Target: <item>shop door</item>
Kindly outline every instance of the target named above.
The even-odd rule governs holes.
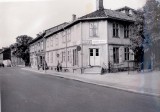
[[[90,49],[90,65],[93,66],[99,66],[100,64],[100,54],[99,56],[100,52],[99,54],[99,49],[95,48],[91,48],[93,49]]]

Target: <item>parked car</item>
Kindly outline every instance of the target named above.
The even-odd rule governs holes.
[[[4,66],[9,67],[11,67],[11,61],[9,60],[4,60],[3,62]]]

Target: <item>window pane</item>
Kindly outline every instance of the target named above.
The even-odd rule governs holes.
[[[99,56],[99,49],[96,49],[96,56]]]
[[[93,49],[90,49],[90,56],[93,56]]]

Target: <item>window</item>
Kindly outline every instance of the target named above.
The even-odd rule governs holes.
[[[50,56],[51,54],[50,59],[51,63],[53,63],[53,52],[49,52],[51,53]]]
[[[99,49],[96,49],[96,56],[99,56]]]
[[[113,23],[113,37],[119,37],[119,27],[117,23]]]
[[[124,27],[124,38],[129,38],[129,27],[130,26],[126,25]]]
[[[66,32],[64,30],[62,33],[62,43],[65,43],[66,39]]]
[[[127,47],[123,49],[125,50],[124,51],[125,61],[129,60],[129,48]]]
[[[98,23],[96,22],[92,22],[94,23],[90,23],[90,30],[89,31],[90,37],[98,37]]]
[[[70,51],[68,51],[68,61],[70,61]]]
[[[43,40],[41,43],[41,49],[42,51],[44,46],[43,45]]]
[[[56,46],[60,45],[59,44],[58,35],[56,35]]]
[[[90,56],[93,56],[93,49],[90,49]]]
[[[53,47],[53,38],[52,36],[50,41],[51,47]]]
[[[114,63],[118,64],[119,62],[119,48],[118,47],[114,47],[113,50],[113,59]]]
[[[70,41],[71,39],[71,29],[68,29],[66,34],[67,38],[67,41]]]
[[[62,62],[65,62],[65,55],[66,55],[64,50],[63,52],[62,50]]]
[[[47,52],[47,62],[49,62],[49,52]]]
[[[78,65],[78,53],[77,49],[74,49],[73,52],[73,66]]]

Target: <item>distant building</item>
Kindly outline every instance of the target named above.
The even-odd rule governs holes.
[[[44,36],[45,40],[45,58],[47,65],[50,69],[57,70],[57,65],[61,65],[63,70],[65,71],[86,73],[88,69],[89,70],[95,72],[101,72],[99,71],[93,71],[96,70],[101,70],[102,67],[108,69],[111,63],[114,68],[126,68],[135,66],[131,61],[134,61],[134,56],[132,51],[130,48],[131,43],[129,38],[130,38],[132,31],[132,26],[135,20],[134,15],[131,13],[128,14],[128,11],[124,12],[120,12],[123,10],[132,10],[128,8],[123,8],[116,11],[103,8],[103,0],[97,0],[97,10],[80,18],[76,18],[76,15],[73,15],[73,21],[68,24],[62,27],[56,26],[52,28],[55,30],[50,30],[50,34],[47,34],[47,30]],[[41,48],[36,43],[31,43],[36,46],[30,46],[31,50],[31,55],[36,51],[35,49]]]
[[[2,50],[0,52],[0,61],[2,64],[3,62],[5,66],[11,66],[11,52],[10,48],[2,48]]]

